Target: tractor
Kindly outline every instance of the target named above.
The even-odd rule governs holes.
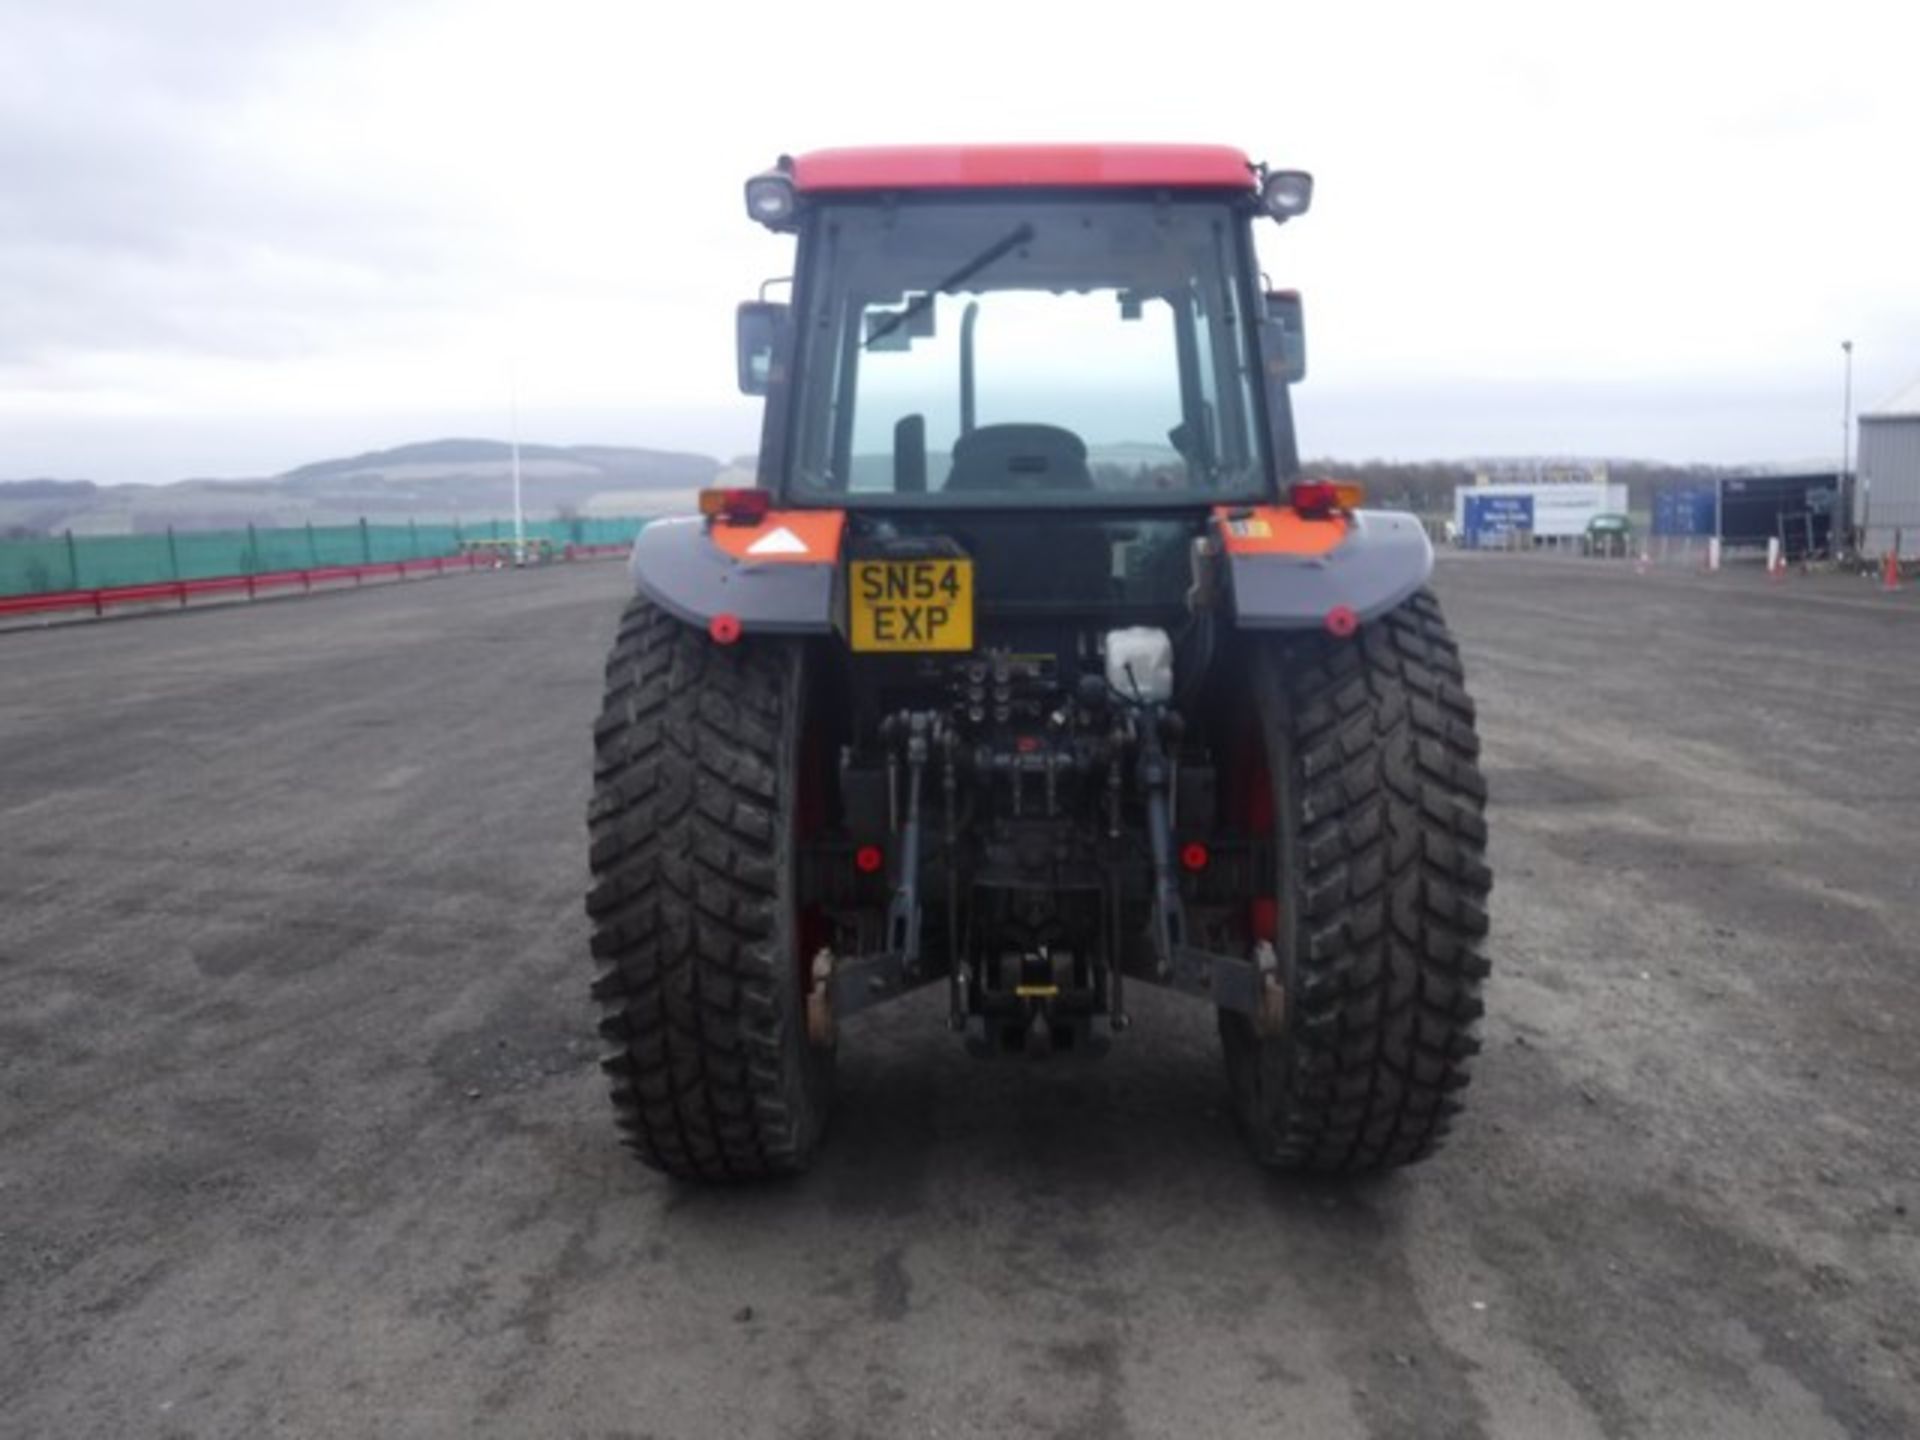
[[[628,1144],[647,1165],[691,1181],[748,1181],[805,1171],[828,1132],[837,1045],[860,1013],[918,992],[979,1057],[1097,1056],[1125,1046],[1138,986],[1159,987],[1215,1009],[1233,1113],[1258,1162],[1280,1170],[1353,1173],[1410,1163],[1433,1153],[1459,1109],[1481,1017],[1490,873],[1474,704],[1430,581],[1434,553],[1414,516],[1367,508],[1357,486],[1301,476],[1291,398],[1307,367],[1300,295],[1265,284],[1256,232],[1308,212],[1313,179],[1214,145],[996,145],[836,149],[785,157],[744,186],[749,218],[797,243],[785,299],[741,303],[736,316],[738,387],[764,400],[755,484],[701,491],[697,515],[657,520],[639,534],[595,735],[588,910],[611,1099]]]

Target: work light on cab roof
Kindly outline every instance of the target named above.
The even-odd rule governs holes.
[[[936,986],[948,1026],[980,1057],[1100,1056],[1162,1010],[1132,1008],[1136,987],[1159,987],[1216,1010],[1234,1111],[1260,1162],[1282,1169],[1358,1171],[1419,1161],[1441,1143],[1476,1048],[1488,889],[1483,779],[1457,652],[1428,585],[1435,556],[1417,517],[1368,507],[1358,485],[1302,473],[1293,406],[1308,373],[1303,297],[1268,278],[1285,266],[1286,223],[1311,208],[1313,179],[1220,145],[1001,145],[838,148],[783,157],[744,188],[750,218],[794,239],[780,276],[736,308],[737,388],[763,400],[753,472],[699,492],[698,514],[648,524],[630,560],[635,589],[608,664],[591,820],[593,950],[613,1102],[626,1139],[647,1163],[690,1180],[743,1180],[804,1170],[826,1130],[838,1041],[861,1042],[863,1011]]]

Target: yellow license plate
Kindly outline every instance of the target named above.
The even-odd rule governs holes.
[[[973,561],[963,558],[898,560],[853,560],[848,570],[849,633],[852,650],[866,652],[967,651],[973,649]]]

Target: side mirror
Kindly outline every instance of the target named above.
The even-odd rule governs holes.
[[[773,372],[776,349],[788,325],[789,305],[756,300],[739,304],[736,315],[737,368],[739,389],[747,395],[764,395],[768,392]]]
[[[1306,376],[1306,346],[1302,298],[1297,291],[1276,291],[1265,294],[1266,314],[1261,327],[1264,360],[1270,377],[1287,384],[1299,383]]]
[[[905,352],[910,349],[912,337],[908,312],[898,309],[871,309],[864,312],[865,334],[863,349],[872,352]]]

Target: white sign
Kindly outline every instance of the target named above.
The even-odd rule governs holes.
[[[1478,497],[1531,497],[1533,518],[1532,534],[1538,538],[1569,538],[1584,535],[1591,520],[1601,514],[1627,512],[1627,487],[1623,484],[1582,484],[1548,482],[1544,483],[1500,483],[1455,489],[1455,525],[1465,531],[1465,501],[1469,491]]]

